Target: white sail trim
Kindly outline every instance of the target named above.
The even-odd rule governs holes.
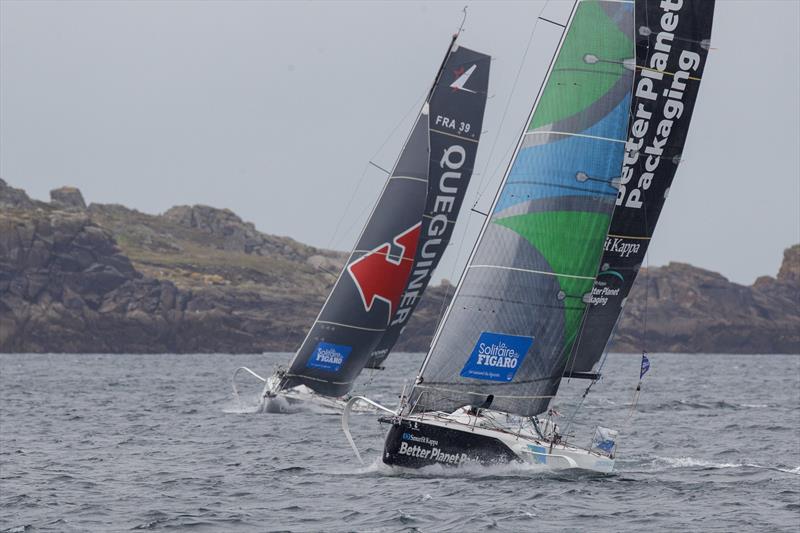
[[[595,276],[582,276],[567,274],[551,272],[520,268],[496,265],[474,264],[467,267],[470,268],[491,268],[532,273],[541,274],[559,277],[564,277],[578,279],[594,280]]]
[[[524,133],[525,136],[538,134],[543,135],[547,135],[549,134],[578,137],[589,138],[599,140],[607,141],[624,144],[627,142],[626,140],[610,138],[608,137],[598,136],[576,133],[567,132],[563,132],[548,130],[538,130]]]

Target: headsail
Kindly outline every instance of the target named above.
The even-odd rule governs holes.
[[[357,243],[325,304],[292,362],[281,384],[282,389],[303,384],[324,395],[339,396],[346,394],[372,356],[378,364],[385,358],[415,306],[445,248],[471,176],[481,130],[488,85],[490,56],[452,44],[426,102],[416,121],[411,134]]]
[[[464,405],[490,404],[492,409],[529,416],[544,411],[556,389],[577,335],[594,281],[613,210],[628,125],[633,61],[633,5],[625,2],[589,0],[576,3],[554,61],[493,206],[423,367],[412,397],[419,408],[450,411]]]
[[[715,0],[684,0],[680,2],[658,2],[651,0],[636,0],[636,71],[631,109],[631,121],[617,200],[598,275],[592,291],[592,302],[587,311],[579,341],[575,345],[568,368],[573,374],[590,371],[599,360],[616,324],[643,260],[680,160],[709,50]]]

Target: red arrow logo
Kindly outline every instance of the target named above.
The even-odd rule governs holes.
[[[402,293],[406,286],[412,268],[420,234],[421,222],[417,224],[393,238],[393,243],[402,249],[400,257],[394,257],[390,255],[391,245],[387,242],[370,251],[349,265],[347,268],[360,294],[365,310],[369,313],[377,298],[389,304],[388,324],[398,307]]]

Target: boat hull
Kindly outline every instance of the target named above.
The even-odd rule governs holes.
[[[419,468],[432,465],[455,467],[471,464],[492,465],[516,463],[537,465],[552,469],[579,469],[609,474],[613,469],[615,459],[567,444],[550,442],[524,437],[505,431],[466,424],[440,417],[425,418],[415,416],[391,420],[392,426],[387,435],[382,460],[387,465],[409,468]]]
[[[447,466],[460,466],[466,464],[480,464],[484,465],[505,464],[520,460],[512,450],[498,439],[480,434],[468,432],[406,419],[403,419],[392,425],[386,439],[383,457],[384,464],[412,468],[419,468],[437,464]]]

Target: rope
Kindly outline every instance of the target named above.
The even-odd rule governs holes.
[[[530,48],[536,32],[536,30],[542,14],[551,0],[547,0],[537,16],[536,20],[533,26],[518,69],[497,130],[498,132],[503,131],[503,126],[509,111],[510,105],[516,90]],[[489,184],[485,182],[487,174],[488,167],[491,161],[499,139],[499,135],[495,135],[495,137],[478,184],[478,192],[476,200],[472,207],[476,207],[478,202],[485,192]],[[504,155],[492,175],[496,174],[505,159]],[[516,143],[512,143],[505,155],[514,148]]]
[[[339,219],[329,240],[328,248],[333,249],[339,237],[339,231],[346,217],[350,213],[350,209],[362,185],[371,166],[378,166],[371,162],[379,154],[401,126],[405,123],[409,115],[416,109],[420,107],[419,103],[427,93],[427,89],[415,100],[413,104],[392,129],[381,144],[369,159],[369,161],[365,164],[360,177],[355,188],[349,198],[348,202]],[[348,234],[352,228],[360,219],[356,218],[342,235]]]

